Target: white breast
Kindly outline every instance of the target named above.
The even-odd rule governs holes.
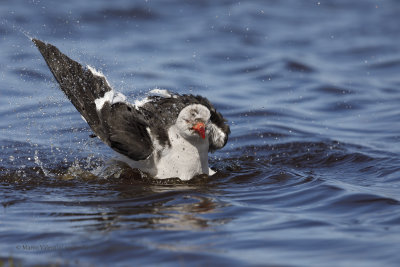
[[[139,161],[134,161],[123,155],[121,155],[121,159],[129,164],[133,168],[137,168],[159,179],[163,179],[177,177],[183,180],[189,180],[196,175],[201,174],[211,175],[215,173],[208,168],[208,145],[209,147],[208,137],[205,139],[198,138],[198,141],[189,141],[180,136],[175,126],[172,126],[168,132],[171,145],[170,147],[161,147],[156,140],[152,138],[155,150],[151,156],[148,159]],[[153,135],[149,132],[151,136]]]
[[[199,138],[193,141],[189,141],[180,136],[174,125],[169,130],[169,134],[171,147],[164,149],[161,153],[161,158],[155,160],[155,164],[157,169],[157,173],[156,178],[163,179],[163,178],[178,177],[182,180],[189,180],[194,176],[200,174],[209,174],[208,161],[208,140]]]

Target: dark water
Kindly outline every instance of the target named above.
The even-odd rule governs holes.
[[[151,1],[8,1],[0,2],[0,201],[3,206],[0,217],[0,259],[29,264],[54,264],[77,266],[194,265],[331,266],[396,266],[400,261],[400,18],[400,2],[393,0],[339,1]],[[187,183],[171,180],[161,184],[111,161],[112,151],[97,140],[89,138],[90,130],[58,88],[40,54],[23,33],[52,43],[73,58],[102,70],[115,88],[133,99],[156,87],[184,93],[201,94],[209,98],[228,119],[233,131],[228,146],[210,157],[211,165],[219,172],[214,178],[200,177]]]

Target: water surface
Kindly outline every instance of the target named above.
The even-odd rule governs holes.
[[[398,29],[400,5],[396,0],[338,1],[125,1],[86,1],[3,1],[0,5],[0,152],[0,201],[3,207],[0,218],[0,259],[6,263],[10,258],[25,265],[54,264],[79,266],[186,265],[340,266],[396,266],[400,260],[400,156],[400,77],[400,37]],[[90,130],[69,101],[63,96],[41,56],[27,36],[41,39],[55,45],[72,58],[101,70],[113,86],[133,100],[156,87],[183,93],[200,94],[209,98],[228,120],[233,133],[226,147],[210,156],[210,165],[219,172],[214,177],[199,177],[187,183],[174,179],[159,182],[111,161],[114,153],[98,140],[89,138]]]

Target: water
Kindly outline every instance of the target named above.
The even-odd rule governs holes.
[[[137,1],[63,1],[6,1],[0,3],[0,148],[0,201],[3,207],[0,218],[0,263],[11,261],[24,264],[89,266],[176,265],[357,266],[396,266],[400,261],[400,144],[400,89],[399,4],[396,0],[336,1]],[[152,88],[164,88],[181,93],[194,93],[208,97],[230,122],[232,134],[227,146],[210,157],[211,166],[219,172],[214,178],[200,177],[185,183],[175,179],[160,183],[112,162],[112,151],[96,139],[89,138],[90,132],[78,113],[60,91],[40,54],[26,35],[50,42],[74,59],[102,70],[114,88],[129,96],[132,101]]]

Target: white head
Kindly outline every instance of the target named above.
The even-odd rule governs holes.
[[[206,135],[206,129],[210,119],[210,111],[204,106],[200,104],[192,104],[182,109],[177,118],[176,125],[178,129],[181,136],[188,140],[192,139],[195,140],[201,140],[205,139]]]

